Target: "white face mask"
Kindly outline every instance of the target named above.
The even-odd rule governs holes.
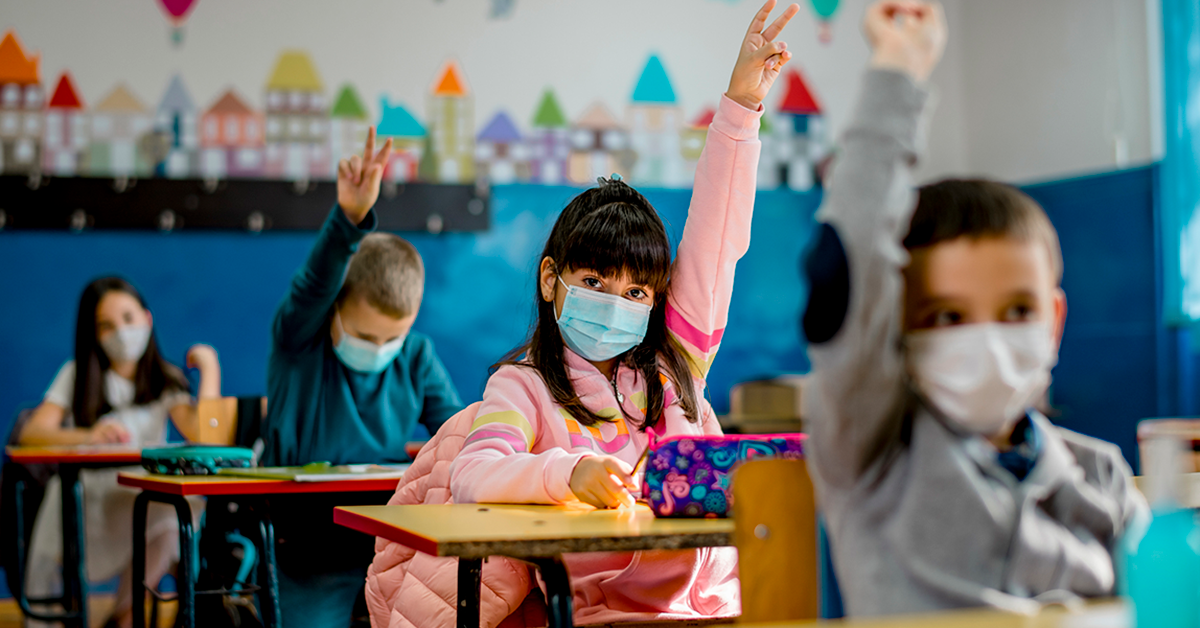
[[[100,339],[100,344],[111,362],[116,363],[133,362],[139,360],[145,352],[150,337],[151,329],[149,325],[126,325],[115,330]]]
[[[986,323],[957,326],[909,333],[905,338],[908,371],[920,395],[938,411],[964,431],[986,435],[996,434],[1012,426],[1048,389],[1051,370],[1058,360],[1050,325],[1046,323]]]

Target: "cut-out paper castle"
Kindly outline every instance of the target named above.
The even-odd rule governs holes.
[[[435,74],[425,105],[424,123],[404,104],[380,96],[378,118],[374,118],[353,85],[342,85],[330,103],[317,68],[306,51],[285,50],[277,57],[264,86],[265,109],[256,110],[251,101],[231,89],[219,95],[206,110],[198,109],[180,74],[173,76],[155,110],[149,109],[128,87],[118,84],[88,109],[70,73],[63,72],[47,100],[41,80],[38,56],[27,52],[11,30],[0,41],[0,173],[119,177],[154,176],[177,178],[275,178],[300,181],[336,178],[338,161],[360,152],[369,124],[376,123],[379,140],[393,139],[394,151],[385,170],[385,180],[397,184],[420,181],[437,183],[587,185],[616,171],[638,186],[689,187],[714,114],[711,105],[685,117],[662,58],[650,54],[637,78],[622,116],[601,101],[592,102],[572,121],[551,88],[544,90],[525,129],[509,111],[495,110],[477,130],[472,91],[461,66],[451,59]],[[797,70],[787,71],[778,106],[764,115],[759,135],[763,144],[757,181],[761,188],[785,187],[803,191],[814,187],[816,166],[830,153],[826,126],[818,99]]]

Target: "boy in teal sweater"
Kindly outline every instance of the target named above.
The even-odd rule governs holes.
[[[338,174],[338,204],[330,213],[304,266],[297,272],[273,322],[271,352],[268,365],[268,412],[263,427],[262,465],[301,465],[320,460],[335,464],[407,462],[404,446],[419,421],[432,434],[463,405],[429,337],[412,330],[423,294],[424,270],[420,256],[411,244],[392,234],[372,233],[378,221],[373,210],[392,140],[376,152],[374,127],[369,132],[364,155],[341,161]],[[354,601],[361,591],[373,550],[371,538],[332,525],[332,506],[354,503],[385,503],[389,495],[361,494],[353,496],[283,496],[272,499],[279,546],[280,592],[284,626],[348,626]]]

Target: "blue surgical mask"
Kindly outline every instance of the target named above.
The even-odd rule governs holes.
[[[335,313],[335,320],[341,334],[341,338],[333,348],[336,355],[343,364],[352,370],[363,373],[379,373],[386,369],[395,359],[403,345],[406,335],[389,341],[381,345],[349,335],[341,324],[340,313]]]
[[[651,307],[618,296],[586,289],[578,286],[567,286],[559,276],[559,281],[568,291],[557,321],[565,343],[573,351],[589,361],[598,362],[613,358],[639,345],[646,335]]]

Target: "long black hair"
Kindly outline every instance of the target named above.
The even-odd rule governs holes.
[[[555,300],[543,300],[540,285],[540,262],[550,257],[558,274],[587,268],[607,277],[627,275],[635,282],[652,287],[655,296],[647,331],[642,343],[616,358],[619,362],[637,370],[645,382],[646,414],[643,421],[622,413],[641,430],[657,424],[663,413],[664,385],[659,376],[660,365],[678,392],[678,400],[688,420],[694,423],[699,421],[699,406],[687,360],[670,338],[666,327],[665,314],[671,265],[670,243],[662,220],[647,200],[633,188],[618,180],[601,179],[599,187],[587,190],[574,198],[557,219],[541,255],[535,285],[535,322],[528,340],[505,356],[493,369],[510,364],[534,369],[541,375],[554,399],[582,424],[589,426],[614,420],[600,416],[583,406],[564,364],[565,347],[556,319]]]
[[[97,335],[97,309],[104,296],[115,291],[124,292],[135,298],[143,309],[148,309],[145,300],[129,282],[119,277],[111,276],[97,279],[88,284],[81,295],[77,317],[75,340],[75,377],[72,410],[76,427],[90,427],[102,416],[112,410],[104,394],[104,373],[112,364],[99,343]],[[138,362],[134,378],[135,392],[134,403],[141,405],[156,401],[167,390],[188,390],[188,383],[181,370],[164,359],[159,352],[155,335],[152,328],[145,351]]]

